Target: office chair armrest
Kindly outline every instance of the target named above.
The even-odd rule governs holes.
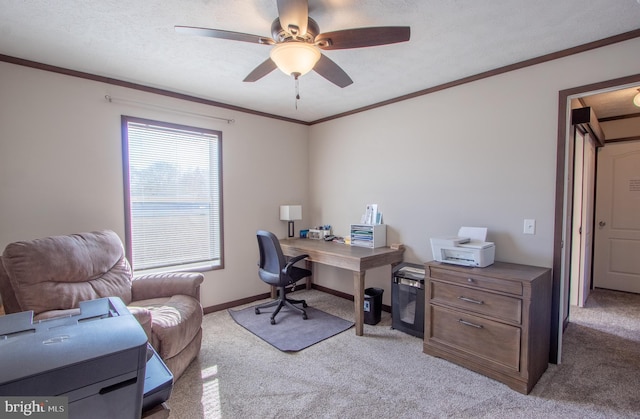
[[[283,273],[288,274],[288,272],[292,266],[296,263],[301,260],[309,257],[309,255],[307,254],[302,254],[304,255],[300,255],[290,258],[285,266],[282,270]]]

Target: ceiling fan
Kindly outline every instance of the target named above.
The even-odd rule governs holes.
[[[273,22],[271,28],[272,38],[250,34],[207,28],[183,26],[175,26],[175,30],[180,33],[261,44],[273,46],[269,58],[255,68],[243,81],[248,82],[255,82],[279,67],[286,75],[293,75],[296,80],[302,75],[313,70],[342,89],[354,82],[345,71],[333,61],[319,51],[324,50],[347,49],[383,45],[407,41],[410,37],[410,27],[402,26],[372,27],[348,29],[324,33],[320,33],[319,26],[308,14],[309,9],[308,0],[277,0],[278,17]]]

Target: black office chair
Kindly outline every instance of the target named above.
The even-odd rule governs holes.
[[[294,310],[302,314],[303,319],[307,320],[307,315],[304,309],[308,306],[305,300],[295,300],[286,298],[286,286],[293,284],[295,289],[295,283],[304,278],[311,276],[312,272],[309,270],[293,266],[297,262],[309,256],[307,255],[300,255],[292,258],[287,261],[284,256],[278,238],[272,233],[267,231],[259,230],[257,236],[260,254],[259,269],[259,277],[268,284],[278,287],[278,297],[276,300],[260,305],[255,308],[255,313],[260,315],[260,309],[277,306],[271,317],[271,324],[276,324],[275,317],[284,306]],[[302,308],[296,306],[293,304],[302,304]]]

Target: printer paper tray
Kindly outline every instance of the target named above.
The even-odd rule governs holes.
[[[473,267],[478,266],[478,265],[475,261],[462,259],[450,258],[446,258],[442,260],[442,262],[452,264],[464,266],[468,266]]]

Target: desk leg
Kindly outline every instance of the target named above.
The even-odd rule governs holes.
[[[309,261],[310,260],[305,259],[305,267],[312,272],[312,275],[306,279],[306,289],[309,290],[312,288],[313,278],[313,262]]]
[[[354,272],[354,298],[355,320],[355,331],[357,336],[363,336],[364,310],[364,295],[365,273],[364,271],[360,272]]]

